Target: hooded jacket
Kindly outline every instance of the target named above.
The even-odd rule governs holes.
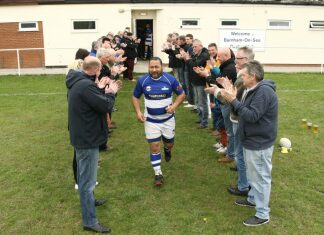
[[[278,100],[275,91],[275,85],[273,81],[267,80],[263,80],[258,83],[256,87],[247,93],[243,102],[239,102],[236,98],[232,103],[234,111],[238,112],[239,118],[239,125],[242,144],[246,149],[255,150],[263,150],[273,146],[277,135],[278,117]]]
[[[66,85],[68,89],[68,122],[71,144],[75,147],[83,149],[97,147],[107,141],[108,133],[106,118],[106,114],[112,111],[115,99],[114,94],[110,93],[105,94],[92,80],[92,77],[83,72],[70,70],[66,78]]]

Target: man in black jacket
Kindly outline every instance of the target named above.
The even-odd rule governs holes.
[[[133,73],[135,61],[135,59],[137,56],[137,51],[138,43],[134,40],[133,35],[131,32],[127,32],[124,41],[125,42],[121,44],[121,46],[124,50],[125,51],[124,56],[127,57],[127,58],[124,63],[127,68],[127,70],[123,73],[124,77],[124,79],[128,78],[128,80],[133,81]]]
[[[198,110],[199,124],[198,128],[203,129],[208,127],[208,108],[207,95],[204,90],[206,83],[206,79],[198,75],[194,70],[195,68],[200,67],[205,67],[208,59],[209,61],[209,54],[207,49],[203,47],[202,43],[199,39],[195,39],[192,46],[194,55],[190,59],[190,57],[185,58],[186,62],[188,66],[189,74],[189,79],[193,86],[194,96],[197,101],[198,105]]]
[[[93,81],[94,77],[98,77],[101,67],[99,59],[90,56],[85,58],[83,65],[83,71],[81,72],[71,70],[67,75],[66,84],[68,91],[68,121],[70,136],[70,140],[76,152],[78,185],[80,196],[80,202],[82,210],[83,225],[85,230],[104,233],[110,233],[110,229],[100,225],[96,217],[95,202],[93,191],[96,183],[99,152],[99,145],[107,140],[107,132],[106,113],[111,111],[113,107],[115,98],[114,94],[120,89],[121,85],[119,81],[110,83],[109,89],[107,86],[107,79],[101,79],[98,85]]]
[[[111,80],[117,80],[121,72],[126,68],[122,65],[113,65],[110,67],[107,66],[114,63],[116,59],[115,57],[116,53],[117,52],[113,49],[109,48],[107,49],[103,48],[99,48],[97,51],[96,57],[100,60],[101,64],[101,70],[99,75],[98,78],[99,82],[102,78],[107,78]],[[108,129],[108,133],[110,134],[116,126],[112,125],[112,114],[111,112],[107,114]],[[111,147],[105,142],[99,146],[99,150],[101,151],[105,151],[111,149]]]

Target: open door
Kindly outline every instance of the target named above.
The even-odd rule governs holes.
[[[136,26],[136,32],[137,38],[141,38],[141,42],[138,48],[138,58],[141,59],[147,59],[153,56],[153,19],[136,19],[135,28]]]

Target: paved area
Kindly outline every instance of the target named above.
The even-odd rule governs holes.
[[[287,73],[294,72],[311,72],[324,73],[324,68],[319,66],[320,67],[284,67],[286,66],[281,67],[265,66],[264,68],[266,72],[289,72]],[[66,72],[66,68],[30,68],[26,69],[21,69],[20,74],[23,75],[44,74],[65,74]],[[148,61],[139,61],[135,66],[134,71],[137,73],[146,73],[148,70]],[[0,69],[0,75],[18,75],[18,69]],[[168,72],[172,70],[166,66],[168,65],[164,65],[164,71]]]
[[[66,72],[66,68],[25,68],[20,70],[20,74],[23,75],[43,74],[65,74]],[[148,61],[140,61],[135,65],[134,72],[139,73],[146,73],[148,70]],[[18,69],[0,69],[0,75],[17,75],[18,73]],[[168,72],[171,71],[167,66],[166,64],[164,67],[164,70]]]

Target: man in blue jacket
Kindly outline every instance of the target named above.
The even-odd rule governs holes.
[[[105,204],[104,200],[95,200],[93,192],[96,183],[99,152],[99,145],[107,141],[108,132],[106,118],[106,113],[111,112],[114,105],[115,97],[115,93],[121,88],[121,81],[110,82],[108,89],[108,79],[101,79],[98,85],[93,81],[100,75],[101,64],[100,60],[94,57],[88,56],[83,63],[83,72],[71,70],[67,76],[66,85],[68,89],[68,123],[71,143],[76,151],[78,185],[80,196],[80,203],[81,205],[84,230],[86,230],[103,233],[109,233],[112,229],[100,225],[96,217],[96,213],[95,206]]]
[[[264,76],[264,72],[261,64],[254,60],[244,65],[240,71],[245,89],[243,93],[241,101],[237,101],[236,92],[231,83],[227,82],[224,86],[224,90],[221,91],[222,96],[233,106],[234,111],[238,113],[239,117],[239,127],[243,148],[243,152],[247,170],[247,177],[251,187],[247,199],[238,200],[234,203],[241,206],[255,207],[256,211],[255,215],[242,223],[247,226],[257,226],[268,223],[270,219],[269,215],[270,211],[269,205],[271,186],[271,175],[273,146],[277,135],[278,115],[278,100],[275,91],[275,86],[274,82],[267,80],[263,80]]]

